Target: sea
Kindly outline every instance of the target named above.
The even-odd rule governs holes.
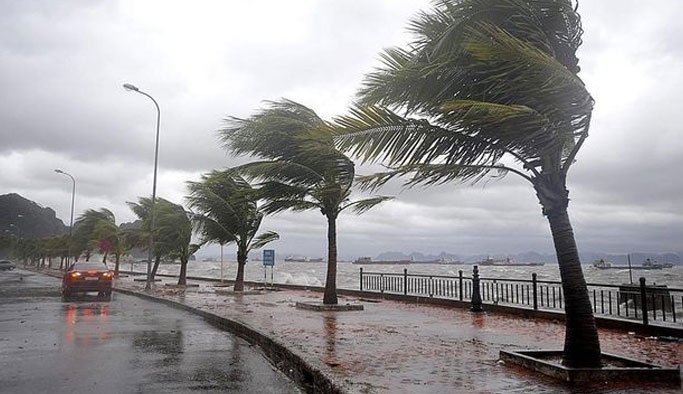
[[[261,261],[249,261],[245,267],[245,279],[251,281],[265,281],[280,284],[291,284],[313,286],[324,286],[327,266],[327,262],[291,262],[277,261],[274,267],[264,268]],[[409,274],[417,274],[455,276],[462,270],[464,276],[472,276],[473,264],[433,264],[383,265],[360,265],[349,262],[338,262],[337,273],[337,288],[358,289],[360,268],[363,267],[364,272],[401,273],[407,268]],[[683,289],[683,265],[677,265],[672,268],[653,270],[633,270],[629,276],[629,269],[609,269],[603,270],[584,264],[583,270],[587,283],[610,284],[638,283],[639,277],[645,277],[647,284],[667,285],[671,288]],[[531,279],[532,273],[536,273],[539,280],[559,280],[559,269],[557,264],[547,264],[543,266],[479,266],[481,278]],[[221,279],[221,261],[189,261],[188,266],[188,275]],[[234,279],[236,275],[237,265],[236,261],[223,260],[223,278],[227,280]],[[158,273],[178,275],[180,268],[180,263],[165,263],[160,265]],[[146,272],[146,263],[132,263],[133,270]],[[131,268],[131,262],[123,263],[122,269],[126,270]]]

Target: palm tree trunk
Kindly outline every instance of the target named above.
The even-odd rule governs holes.
[[[327,271],[324,294],[323,301],[324,304],[331,304],[335,305],[338,304],[338,300],[336,290],[337,262],[336,224],[336,217],[328,216],[328,260]]]
[[[586,283],[582,270],[573,231],[566,208],[555,208],[547,214],[550,225],[557,256],[565,301],[566,329],[563,358],[563,364],[569,367],[599,367],[601,351],[598,334],[591,306]]]
[[[187,257],[182,256],[181,259],[181,264],[178,285],[186,285],[186,275],[188,259]]]
[[[155,276],[160,263],[161,256],[160,255],[156,255],[153,267],[152,266],[151,278],[152,282],[155,278]]]
[[[247,251],[245,245],[239,245],[238,248],[237,258],[238,266],[237,274],[234,286],[234,291],[244,291],[244,268],[246,263],[247,257]]]
[[[114,276],[117,277],[119,276],[120,255],[121,254],[116,253],[115,256],[115,263]]]

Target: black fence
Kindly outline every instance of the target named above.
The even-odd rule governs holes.
[[[530,279],[511,279],[482,277],[475,279],[471,276],[464,276],[462,269],[457,276],[409,274],[406,269],[401,273],[364,272],[361,267],[360,272],[360,291],[443,298],[467,301],[472,301],[474,285],[473,281],[479,280],[480,297],[485,304],[490,304],[529,308],[536,310],[564,310],[564,298],[561,282],[538,280],[535,272]],[[646,325],[651,321],[658,321],[679,324],[683,323],[683,289],[651,284],[647,286],[645,278],[640,278],[639,284],[625,284],[619,285],[588,283],[589,297],[595,314],[637,320]]]

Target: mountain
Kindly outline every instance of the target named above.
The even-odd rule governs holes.
[[[557,264],[557,259],[555,253],[541,253],[534,251],[530,251],[513,254],[474,254],[468,255],[443,252],[439,254],[433,254],[416,252],[406,253],[394,251],[387,251],[379,254],[373,260],[379,261],[386,260],[409,260],[424,261],[444,259],[447,260],[460,260],[468,263],[472,263],[483,260],[489,257],[498,259],[509,258],[518,262],[530,262],[552,264]],[[683,264],[682,252],[656,253],[630,252],[632,265],[640,265],[648,258],[662,263],[669,262],[676,264]],[[580,253],[580,257],[583,264],[589,264],[594,261],[602,259],[619,264],[627,264],[627,254],[612,254],[601,252],[586,252]]]
[[[22,238],[40,238],[60,234],[68,233],[68,228],[61,220],[57,218],[54,210],[48,207],[44,207],[15,193],[0,195],[0,232],[9,233]]]

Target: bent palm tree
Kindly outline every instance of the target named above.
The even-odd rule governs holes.
[[[96,234],[96,228],[100,222],[106,222],[111,224],[115,224],[115,217],[112,211],[105,208],[98,210],[88,209],[76,219],[74,225],[78,227],[76,237],[86,250],[86,260],[89,260],[90,252],[94,249],[99,247],[103,254],[103,263],[106,263],[109,250],[109,240],[102,238],[103,234]]]
[[[265,213],[274,213],[290,210],[297,212],[314,209],[319,210],[326,217],[328,225],[328,262],[323,303],[328,304],[337,304],[336,283],[337,258],[336,221],[339,213],[350,207],[358,215],[389,198],[381,196],[352,202],[350,198],[355,172],[354,163],[334,146],[332,139],[333,134],[329,124],[321,119],[314,111],[293,101],[283,100],[279,102],[270,102],[268,108],[247,119],[229,118],[227,127],[220,132],[226,148],[236,155],[248,154],[266,159],[246,164],[234,169],[247,178],[259,181],[259,196],[266,202],[262,208]]]
[[[114,273],[115,277],[119,277],[120,259],[122,257],[129,253],[132,247],[130,231],[122,229],[116,225],[114,221],[106,220],[100,220],[95,225],[93,233],[93,238],[102,250],[106,249],[106,252],[114,254],[115,262]]]
[[[156,214],[156,226],[154,235],[155,243],[164,244],[163,248],[169,251],[169,256],[174,259],[179,259],[181,264],[179,276],[178,285],[186,285],[187,265],[191,256],[199,249],[199,246],[191,243],[192,231],[192,226],[188,213],[181,205],[172,203],[164,199],[162,204],[156,205],[157,209]]]
[[[151,198],[145,197],[139,197],[137,203],[133,202],[126,203],[142,223],[135,236],[129,239],[135,238],[137,242],[136,246],[148,251],[149,245],[149,237],[151,225],[151,206],[152,208]],[[153,252],[154,258],[154,263],[151,272],[151,280],[153,281],[162,258],[169,255],[172,251],[172,245],[160,239],[158,234],[155,234],[154,248]],[[172,202],[158,197],[155,202],[155,217],[158,218],[161,211],[170,209],[167,206]]]
[[[441,0],[432,11],[419,14],[409,26],[416,38],[409,50],[389,49],[383,55],[384,67],[369,75],[360,94],[360,104],[352,109],[352,114],[336,121],[347,134],[339,139],[341,147],[366,160],[386,160],[391,168],[387,172],[364,178],[364,186],[377,188],[396,176],[408,176],[407,186],[441,184],[449,181],[476,182],[488,176],[517,175],[532,185],[550,225],[557,255],[565,298],[566,328],[563,362],[570,367],[592,367],[600,364],[600,344],[572,229],[567,212],[569,202],[566,181],[568,171],[587,136],[594,101],[577,74],[579,70],[576,51],[581,43],[582,30],[579,16],[569,0]],[[387,107],[406,114],[402,117]]]
[[[202,175],[201,182],[187,182],[190,193],[186,198],[189,203],[189,207],[197,212],[191,216],[195,228],[200,235],[202,243],[215,242],[224,245],[234,242],[237,246],[237,255],[238,269],[233,291],[244,291],[244,269],[249,251],[258,249],[280,238],[277,233],[269,231],[256,235],[261,224],[264,214],[258,210],[256,192],[247,181],[232,171],[214,171],[206,175]]]

